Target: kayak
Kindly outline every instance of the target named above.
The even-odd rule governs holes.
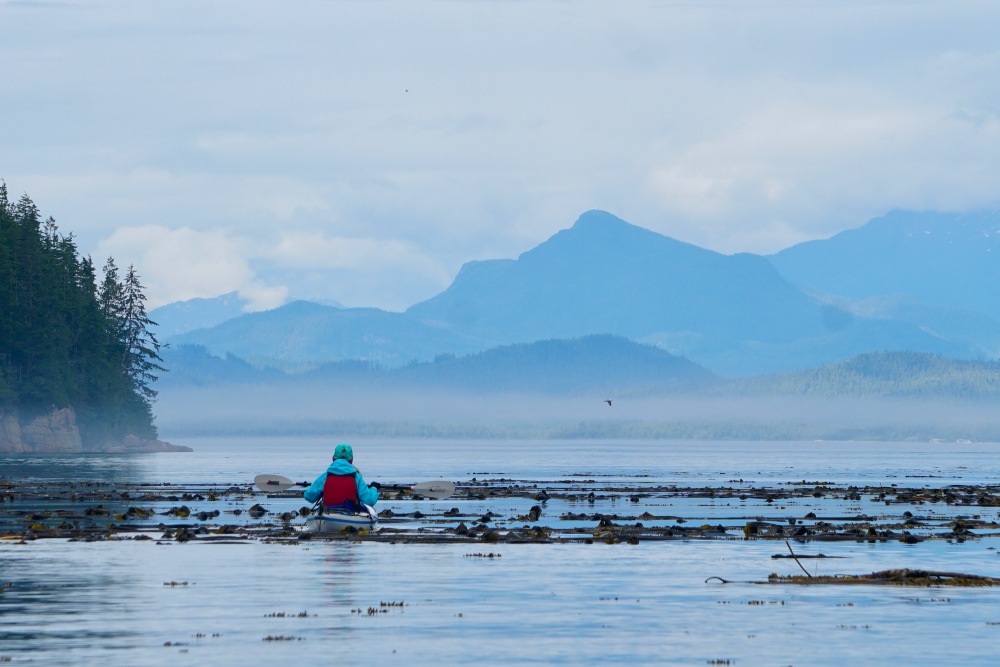
[[[377,515],[371,506],[364,505],[364,511],[354,513],[334,510],[324,510],[323,514],[316,515],[306,520],[305,531],[315,533],[337,533],[350,528],[357,530],[373,530],[377,522]]]

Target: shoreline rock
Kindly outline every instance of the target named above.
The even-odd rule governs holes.
[[[71,408],[54,408],[49,412],[23,422],[16,411],[0,411],[0,452],[7,453],[80,453],[84,450],[76,420],[75,411]]]
[[[86,449],[87,453],[146,453],[169,452],[193,452],[192,448],[156,439],[144,439],[129,435],[119,441],[112,441],[106,442],[100,446]]]
[[[49,412],[22,422],[16,410],[7,411],[0,409],[0,454],[49,454],[187,452],[194,451],[189,447],[176,445],[156,439],[145,439],[130,435],[121,439],[98,444],[84,443],[81,438],[73,408],[54,408]]]

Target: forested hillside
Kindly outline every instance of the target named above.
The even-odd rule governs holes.
[[[729,394],[758,395],[769,394],[828,397],[930,397],[956,399],[995,399],[1000,397],[1000,363],[993,361],[975,361],[950,359],[928,353],[883,351],[863,354],[821,368],[785,374],[743,379],[731,382],[723,391]]]
[[[9,201],[6,186],[0,181],[0,415],[18,413],[23,420],[61,408],[73,408],[83,443],[107,442],[129,436],[156,438],[151,403],[157,393],[150,387],[160,370],[159,343],[150,331],[141,281],[131,265],[122,277],[112,258],[107,261],[99,278],[91,258],[80,256],[73,235],[61,235],[52,217],[43,220],[36,205],[25,194],[16,203]]]

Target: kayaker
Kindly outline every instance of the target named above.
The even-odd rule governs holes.
[[[338,444],[335,449],[332,462],[324,473],[320,475],[304,493],[305,500],[314,503],[322,497],[324,508],[357,511],[361,509],[360,503],[374,506],[378,499],[380,485],[375,481],[370,486],[365,483],[362,475],[353,465],[353,451],[350,445]]]

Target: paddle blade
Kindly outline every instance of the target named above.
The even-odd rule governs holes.
[[[433,499],[441,499],[449,497],[455,493],[455,486],[452,482],[444,480],[437,480],[417,484],[411,487],[411,492]]]
[[[286,477],[270,474],[259,474],[254,479],[254,483],[256,487],[262,491],[269,492],[282,492],[296,485],[296,482]]]

